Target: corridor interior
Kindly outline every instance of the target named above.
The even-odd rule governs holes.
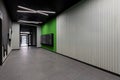
[[[0,80],[120,80],[120,0],[0,0],[0,40]]]
[[[87,65],[76,61],[58,54],[51,52],[41,48],[29,47],[23,47],[19,50],[16,50],[12,51],[12,52],[4,63],[2,67],[0,69],[0,80],[120,80],[120,77],[116,76],[106,72],[100,70]]]

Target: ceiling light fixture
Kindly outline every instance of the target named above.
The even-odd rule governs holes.
[[[34,10],[26,7],[20,6],[18,6],[18,8],[23,9],[25,10],[17,10],[17,12],[22,13],[36,13],[41,14],[47,16],[50,14],[55,14],[57,12],[51,11],[39,10]]]
[[[55,14],[57,12],[50,11],[38,10],[36,11],[46,13],[51,13]]]
[[[26,7],[20,6],[17,7],[19,8],[30,11],[34,11],[34,10]]]
[[[20,20],[17,22],[24,23],[28,23],[39,24],[43,22],[31,21]]]
[[[43,15],[48,16],[48,14],[42,12],[30,11],[18,10],[17,11],[17,12],[22,13],[34,13],[34,14],[38,13]]]

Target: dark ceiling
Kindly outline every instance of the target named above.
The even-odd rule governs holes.
[[[42,24],[53,18],[62,12],[75,4],[80,1],[83,1],[81,0],[3,0],[7,9],[8,12],[10,16],[12,21],[15,22],[17,22],[19,20],[36,21],[43,22]],[[51,14],[48,16],[43,15],[39,14],[23,13],[19,13],[17,12],[18,8],[18,6],[22,6],[36,10],[41,10],[54,11],[57,13],[55,14]]]

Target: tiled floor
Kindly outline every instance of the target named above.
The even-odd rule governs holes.
[[[0,73],[0,80],[120,80],[120,77],[113,75],[97,69],[84,64],[70,59],[54,53],[48,51],[43,49],[33,48],[27,48],[25,47],[20,50],[16,51],[13,51],[1,68]]]

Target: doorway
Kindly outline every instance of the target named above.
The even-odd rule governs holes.
[[[36,27],[32,26],[25,25],[21,25],[20,28],[20,43],[21,47],[27,47],[32,46],[36,46],[37,42],[36,44]]]
[[[29,32],[20,32],[20,46],[23,47],[28,47],[29,46],[28,41],[28,35],[31,33]]]
[[[21,47],[29,46],[28,45],[27,37],[29,36],[25,35],[21,35]]]

